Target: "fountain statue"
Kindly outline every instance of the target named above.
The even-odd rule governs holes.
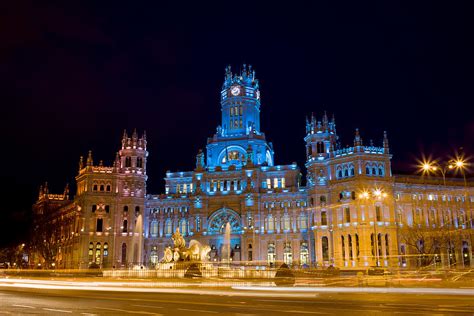
[[[222,262],[229,263],[230,263],[231,254],[230,245],[230,235],[231,229],[230,224],[228,221],[225,226],[224,237],[224,241],[222,247]]]
[[[164,256],[162,262],[168,263],[172,262],[185,261],[200,261],[202,262],[207,261],[209,253],[211,249],[208,245],[202,245],[199,241],[195,240],[191,240],[188,247],[190,248],[186,247],[186,242],[184,238],[180,233],[178,227],[172,237],[174,248],[168,247],[164,250]]]

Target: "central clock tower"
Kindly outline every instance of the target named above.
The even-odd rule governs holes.
[[[244,165],[251,161],[253,165],[263,165],[261,164],[273,165],[273,147],[265,141],[265,136],[260,130],[260,109],[261,103],[260,96],[259,83],[255,76],[255,72],[251,67],[244,64],[240,73],[233,74],[230,66],[226,67],[225,77],[221,92],[220,98],[222,119],[215,135],[208,140],[207,151],[207,164],[209,167],[238,165]]]
[[[236,135],[240,134],[247,135],[252,132],[260,132],[260,121],[259,117],[260,111],[260,94],[258,81],[255,77],[255,73],[250,65],[248,68],[244,63],[242,71],[238,74],[233,75],[229,65],[226,69],[225,78],[221,93],[221,100],[222,122],[221,129],[222,133],[229,135]]]

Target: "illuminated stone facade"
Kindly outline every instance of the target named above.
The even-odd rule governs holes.
[[[124,133],[121,148],[112,167],[94,166],[91,153],[84,165],[81,159],[77,181],[78,191],[73,201],[61,204],[60,208],[74,210],[74,218],[57,238],[59,245],[68,243],[70,249],[55,258],[59,267],[86,267],[93,263],[106,267],[128,267],[135,264],[154,265],[162,259],[164,249],[171,244],[170,236],[178,228],[187,241],[194,239],[211,246],[210,261],[220,261],[224,226],[229,222],[231,226],[232,261],[248,264],[272,265],[284,262],[296,266],[338,267],[342,269],[364,269],[370,266],[400,267],[422,265],[416,243],[409,239],[409,230],[419,230],[426,234],[425,241],[441,232],[450,238],[438,239],[439,247],[425,255],[436,259],[423,264],[452,265],[461,268],[472,265],[472,244],[473,236],[472,199],[474,192],[472,181],[449,179],[446,185],[439,179],[392,175],[388,138],[384,132],[380,146],[365,145],[357,129],[351,147],[340,147],[335,121],[324,114],[319,121],[313,116],[306,121],[306,185],[302,187],[302,175],[298,164],[274,165],[274,150],[260,128],[261,95],[255,72],[244,65],[240,74],[234,74],[227,68],[220,96],[222,120],[214,135],[207,140],[206,152],[200,151],[196,157],[196,168],[190,172],[166,172],[164,194],[154,195],[146,192],[146,162],[148,154],[145,134],[139,138],[135,131],[131,137]],[[45,194],[35,206],[36,214],[45,208]]]

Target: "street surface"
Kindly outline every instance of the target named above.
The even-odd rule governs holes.
[[[384,288],[372,288],[369,293],[353,293],[335,288],[307,289],[304,293],[302,288],[283,289],[264,287],[224,287],[202,288],[194,285],[178,288],[173,287],[167,288],[129,288],[123,285],[114,287],[89,283],[90,286],[75,286],[73,282],[59,282],[43,286],[40,280],[33,284],[17,283],[13,280],[6,282],[0,279],[0,314],[17,315],[124,315],[132,314],[147,315],[212,315],[216,314],[227,315],[316,315],[320,314],[361,315],[403,314],[450,315],[455,314],[474,315],[474,297],[472,289],[460,290],[459,294],[453,290],[444,294],[429,294],[405,293],[403,289],[395,289],[396,293],[384,293]]]

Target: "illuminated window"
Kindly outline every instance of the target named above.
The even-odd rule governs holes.
[[[105,243],[104,245],[104,249],[103,256],[106,257],[108,256],[108,243]]]
[[[274,219],[272,215],[270,213],[265,219],[266,229],[268,232],[272,232],[274,229]]]
[[[342,256],[342,260],[346,260],[345,244],[345,241],[344,236],[341,236],[341,244]]]
[[[276,188],[278,187],[278,178],[274,178],[273,181],[273,187]]]
[[[241,104],[239,107],[239,115],[242,115],[243,113],[243,108]]]
[[[271,188],[271,179],[267,178],[266,180],[267,188]]]
[[[234,116],[234,107],[231,107],[230,110],[230,116]]]
[[[157,246],[152,246],[152,249],[150,255],[150,262],[154,265],[156,265],[158,262],[158,257]]]
[[[284,231],[289,231],[290,229],[290,218],[288,214],[286,213],[285,213],[282,218],[282,227]]]
[[[187,236],[188,232],[187,225],[187,221],[186,219],[182,219],[180,222],[180,226],[179,228],[180,232],[183,236]]]
[[[299,228],[302,230],[306,230],[307,228],[307,224],[308,218],[306,214],[300,214],[299,219]]]
[[[100,265],[101,261],[101,243],[97,243],[96,245],[95,262],[96,264]]]
[[[165,226],[165,234],[167,235],[171,235],[172,233],[172,224],[171,219],[168,218],[166,221]]]
[[[157,220],[153,220],[151,223],[150,231],[151,237],[158,237],[158,222]]]
[[[281,187],[284,188],[286,187],[285,180],[284,176],[282,179],[281,177]]]

